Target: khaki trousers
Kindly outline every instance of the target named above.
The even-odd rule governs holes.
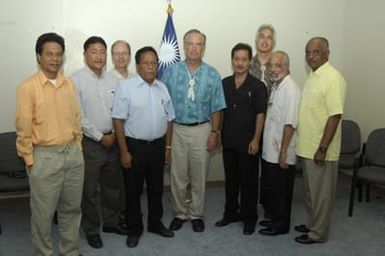
[[[51,234],[52,222],[55,210],[57,210],[58,216],[58,227],[60,240],[59,245],[59,250],[61,255],[70,256],[79,256],[79,232],[81,217],[81,202],[84,173],[84,166],[83,155],[75,143],[72,142],[62,146],[40,146],[34,147],[34,164],[31,169],[27,171],[29,177],[30,187],[31,224],[33,255],[51,256],[53,254]]]
[[[174,124],[173,130],[172,149],[172,161],[170,171],[170,182],[173,206],[175,211],[176,217],[183,219],[194,219],[203,218],[206,182],[208,171],[210,156],[211,155],[207,150],[207,140],[211,130],[210,122],[195,126],[185,126],[177,124]],[[188,184],[191,184],[191,203],[186,200],[189,197],[187,189]]]
[[[330,228],[331,214],[332,212],[336,189],[338,173],[338,161],[326,161],[323,166],[316,165],[312,159],[301,158],[303,170],[303,179],[305,198],[306,205],[309,216],[308,228],[311,230],[308,234],[312,240],[327,241]]]

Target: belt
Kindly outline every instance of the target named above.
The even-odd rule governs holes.
[[[103,133],[103,135],[109,135],[113,133],[113,131],[110,131]]]
[[[153,145],[158,144],[164,141],[164,137],[162,137],[152,140],[147,140],[137,139],[130,137],[126,137],[126,139],[132,142],[140,144],[149,145]]]
[[[179,125],[188,126],[195,126],[207,123],[208,122],[210,121],[208,120],[204,120],[206,121],[191,123],[185,123],[173,122]]]

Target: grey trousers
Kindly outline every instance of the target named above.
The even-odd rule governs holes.
[[[81,206],[83,215],[81,224],[84,232],[88,235],[92,235],[99,234],[99,231],[102,221],[104,226],[118,226],[120,211],[121,209],[120,184],[123,177],[119,159],[118,147],[116,146],[109,150],[104,147],[98,142],[92,140],[84,136],[83,143],[83,147],[85,166],[85,172],[83,194],[82,202]]]
[[[336,189],[338,173],[338,161],[326,161],[323,166],[316,165],[312,159],[299,158],[302,162],[303,172],[303,179],[305,198],[306,205],[309,217],[308,227],[310,231],[308,234],[312,240],[327,241],[330,228],[330,223]]]

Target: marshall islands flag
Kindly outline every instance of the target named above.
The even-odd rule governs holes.
[[[167,67],[179,61],[180,61],[180,53],[176,34],[173,22],[172,15],[173,10],[169,1],[167,12],[168,14],[166,23],[162,39],[160,46],[159,54],[158,77],[160,80],[164,71]]]

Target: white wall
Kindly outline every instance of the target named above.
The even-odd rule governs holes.
[[[0,17],[0,75],[2,83],[0,98],[0,132],[14,130],[14,106],[16,85],[37,70],[34,52],[35,41],[40,34],[49,31],[55,31],[64,36],[66,40],[66,60],[63,72],[68,75],[83,66],[82,49],[83,42],[91,35],[99,35],[105,38],[109,46],[116,39],[126,39],[132,44],[133,52],[145,45],[151,45],[158,48],[166,19],[167,0],[64,0],[60,1],[44,0],[25,1],[21,0],[1,0]],[[175,10],[174,21],[180,43],[184,33],[189,29],[195,27],[200,29],[207,34],[208,38],[205,60],[216,67],[223,76],[231,75],[230,60],[230,49],[239,41],[250,43],[254,47],[255,30],[261,23],[272,23],[277,31],[277,48],[287,51],[291,58],[293,76],[301,86],[306,76],[304,57],[304,45],[309,38],[315,35],[326,35],[330,40],[333,48],[332,59],[337,66],[341,66],[342,54],[342,42],[345,8],[344,1],[323,0],[322,4],[314,0],[272,0],[268,1],[252,0],[197,0],[191,1],[173,0],[172,4]],[[130,69],[134,72],[135,66],[131,65]]]
[[[167,0],[64,0],[60,1],[46,0],[23,1],[19,0],[1,0],[0,17],[0,75],[1,79],[0,104],[0,132],[14,130],[14,111],[16,86],[23,80],[37,70],[34,52],[35,41],[40,34],[49,31],[55,31],[64,36],[66,40],[66,61],[63,72],[68,75],[83,66],[82,49],[83,42],[91,35],[103,36],[109,45],[117,39],[127,39],[132,46],[133,52],[145,45],[151,45],[158,49],[166,19]],[[304,46],[308,39],[317,35],[327,36],[331,44],[331,62],[354,77],[355,71],[351,72],[346,68],[351,60],[343,56],[354,51],[353,46],[347,51],[345,37],[353,39],[353,34],[346,33],[346,28],[353,31],[352,22],[357,25],[361,21],[371,17],[371,11],[379,14],[380,8],[370,8],[368,13],[359,13],[361,9],[367,8],[357,0],[352,6],[345,6],[348,0],[325,0],[321,2],[314,0],[272,0],[268,1],[256,0],[197,0],[191,1],[173,0],[172,4],[174,8],[174,22],[180,43],[184,33],[191,28],[198,28],[208,36],[205,61],[216,67],[223,77],[231,74],[230,61],[230,49],[238,42],[246,42],[254,46],[255,31],[261,23],[272,23],[276,29],[277,35],[276,49],[287,51],[291,59],[291,72],[301,87],[307,72],[304,57]],[[357,106],[349,101],[347,113],[362,111],[363,105]],[[210,174],[210,180],[222,177],[221,171]],[[349,94],[356,99],[362,92],[356,92]],[[372,120],[369,116],[367,126],[371,126]],[[346,11],[354,13],[345,17]],[[380,69],[379,65],[375,67],[364,67],[370,69],[375,68]],[[134,72],[134,64],[129,68]],[[360,40],[365,40],[362,33]],[[220,157],[216,157],[216,161],[220,161]],[[352,66],[353,70],[360,67]],[[369,17],[361,17],[365,14]],[[361,67],[358,71],[363,72]],[[356,16],[360,17],[355,21]],[[374,45],[370,43],[370,48]]]
[[[346,101],[346,112],[345,117],[357,121],[361,128],[364,142],[371,130],[385,127],[385,106],[384,102],[385,96],[384,68],[385,54],[385,34],[383,30],[385,23],[385,18],[384,14],[385,6],[385,2],[381,0],[371,0],[367,1],[351,0],[346,8],[346,27],[344,35],[343,62],[343,71],[348,84],[348,89]]]

